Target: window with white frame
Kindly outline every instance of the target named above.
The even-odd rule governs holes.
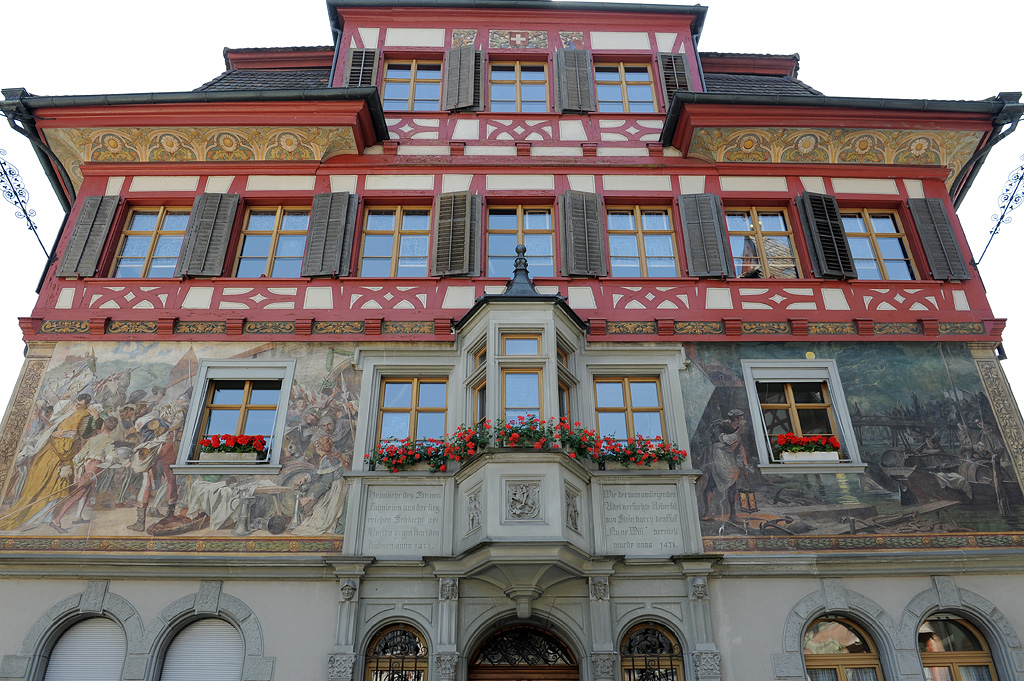
[[[286,412],[295,366],[295,360],[201,360],[175,468],[177,473],[243,472],[266,472],[279,467]],[[257,437],[262,437],[263,447],[255,445]]]
[[[821,472],[831,467],[841,471],[855,466],[863,469],[835,360],[742,360],[742,366],[750,410],[758,424],[756,437],[759,459],[766,473],[776,468],[780,471],[792,472],[799,468]]]

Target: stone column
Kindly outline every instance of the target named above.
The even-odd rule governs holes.
[[[438,612],[436,633],[437,637],[437,651],[434,655],[434,668],[436,681],[455,681],[460,655],[458,651],[458,617],[459,595],[459,578],[452,576],[444,576],[439,578],[438,585]]]
[[[688,602],[694,647],[693,658],[697,681],[719,681],[721,677],[721,655],[714,642],[711,619],[710,598],[706,576],[695,575],[688,577]]]
[[[358,658],[355,648],[355,642],[357,638],[359,589],[360,582],[358,577],[341,578],[338,594],[339,607],[336,643],[328,660],[328,678],[332,681],[352,681],[354,673],[354,668]]]

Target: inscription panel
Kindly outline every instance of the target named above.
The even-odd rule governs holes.
[[[363,517],[363,552],[368,555],[415,556],[440,553],[442,545],[443,490],[441,486],[419,487],[373,485],[368,488]]]
[[[661,556],[675,554],[683,551],[684,544],[678,495],[675,485],[627,485],[605,486],[601,489],[600,502],[600,513],[606,554],[616,554]]]

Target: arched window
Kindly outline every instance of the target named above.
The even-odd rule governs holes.
[[[400,624],[382,629],[371,641],[366,653],[366,670],[365,681],[425,681],[429,662],[427,648],[421,634],[413,628]]]
[[[51,651],[44,676],[44,681],[104,681],[121,678],[127,647],[126,637],[121,627],[114,621],[101,617],[94,617],[72,625],[59,638]]]
[[[808,681],[883,681],[877,650],[864,631],[848,620],[836,618],[814,620],[805,633],[803,643],[803,651]]]
[[[549,632],[531,626],[517,625],[505,629],[491,636],[479,649],[473,659],[473,666],[556,666],[575,667],[576,662],[572,654],[565,644]]]
[[[966,621],[953,615],[937,614],[927,619],[918,631],[918,644],[926,681],[995,681],[997,677],[987,643],[979,631]]]
[[[199,620],[184,627],[172,640],[165,654],[160,681],[194,681],[199,678],[205,681],[240,681],[243,667],[244,645],[239,631],[232,624],[220,619],[209,618]]]
[[[675,636],[663,626],[651,622],[632,627],[624,636],[620,649],[623,681],[682,681],[683,675],[681,648]]]

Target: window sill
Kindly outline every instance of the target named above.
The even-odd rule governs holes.
[[[235,474],[252,475],[256,474],[269,475],[275,475],[281,471],[283,467],[279,464],[241,464],[220,463],[216,464],[175,464],[170,467],[175,475],[204,475],[208,474],[225,475]]]
[[[832,474],[836,473],[853,474],[863,473],[867,469],[867,464],[850,462],[851,463],[775,463],[771,464],[761,463],[758,467],[762,475],[815,474]]]

